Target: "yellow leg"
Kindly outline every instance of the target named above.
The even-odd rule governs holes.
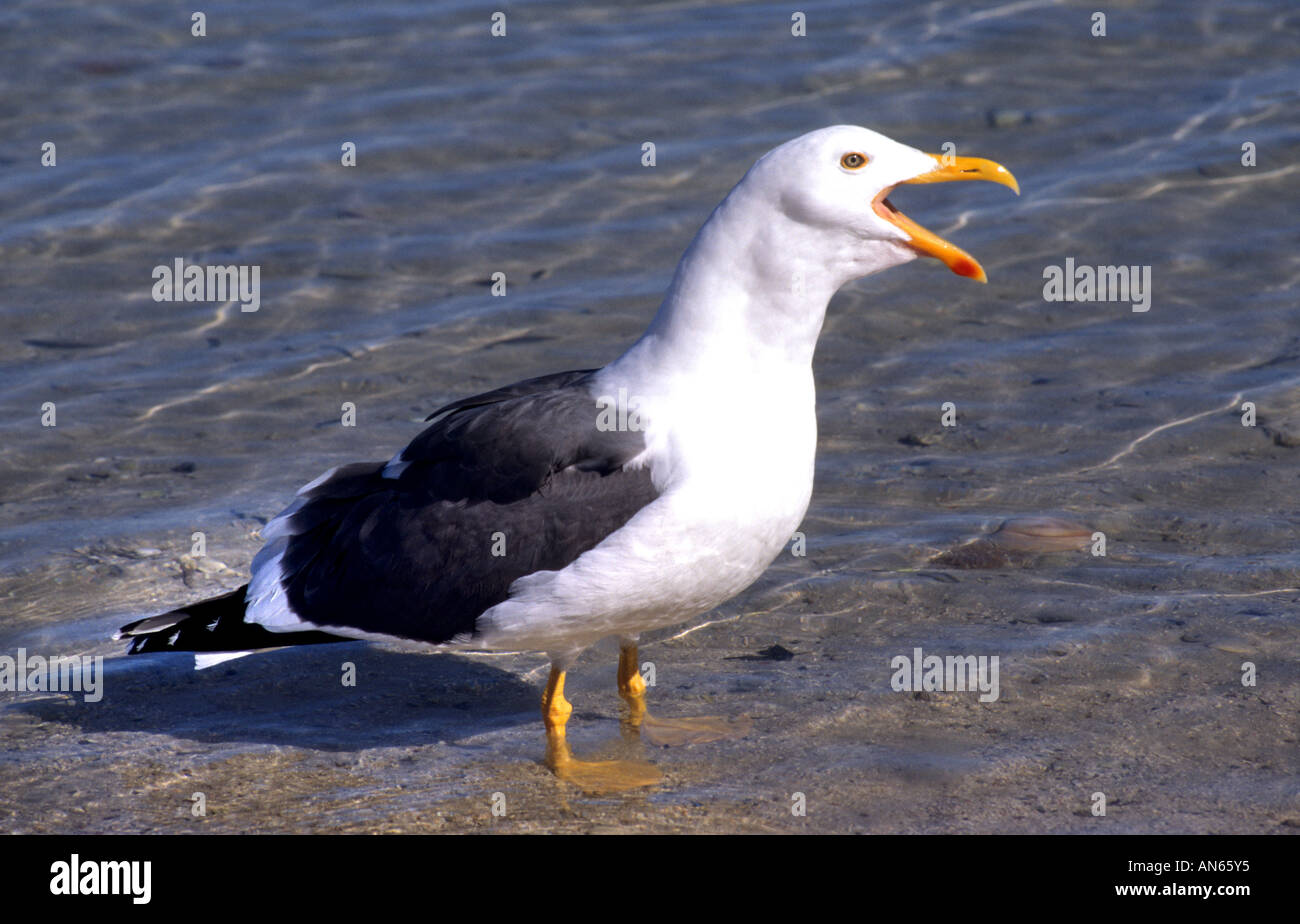
[[[645,682],[640,673],[638,649],[636,644],[621,646],[618,673],[619,693],[625,697],[630,696],[640,697],[644,695],[646,688]]]
[[[649,713],[645,703],[646,684],[640,673],[638,647],[634,644],[621,646],[618,673],[618,690],[630,709],[625,724],[631,728],[643,730],[652,743],[664,746],[704,743],[725,739],[742,737],[750,731],[751,723],[747,715],[730,719],[708,716],[688,718],[662,719]]]
[[[618,670],[618,692],[628,706],[629,714],[625,721],[627,725],[633,728],[639,727],[646,714],[645,698],[646,684],[640,673],[639,664],[638,647],[634,644],[621,646]]]
[[[542,699],[542,717],[548,732],[558,731],[562,738],[573,707],[564,696],[564,687],[566,672],[552,664],[547,686]]]
[[[574,757],[567,743],[566,734],[567,722],[572,712],[572,706],[564,696],[565,671],[553,664],[542,701],[542,714],[547,733],[546,765],[561,779],[576,785],[588,793],[601,794],[624,791],[656,784],[662,780],[662,775],[651,765],[643,761],[622,760],[602,761],[583,761]]]

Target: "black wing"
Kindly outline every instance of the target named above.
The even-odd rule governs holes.
[[[261,566],[279,569],[278,581],[295,616],[325,629],[351,629],[436,643],[474,632],[477,616],[506,599],[512,582],[537,570],[560,570],[612,533],[657,496],[647,467],[628,470],[624,465],[645,448],[641,432],[598,430],[596,397],[589,387],[590,372],[580,371],[534,379],[450,404],[433,415],[438,418],[390,463],[367,463],[345,466],[304,494],[280,528],[283,555]]]
[[[566,371],[528,379],[484,393],[455,401],[441,407],[427,416],[426,421],[461,410],[548,391],[558,390],[584,383],[599,369]]]

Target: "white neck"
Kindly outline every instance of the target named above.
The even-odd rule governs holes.
[[[730,195],[714,212],[683,255],[660,308],[645,333],[624,355],[628,361],[656,366],[664,372],[691,373],[718,366],[789,364],[810,365],[828,301],[834,291],[822,275],[804,272],[800,291],[796,254],[786,254],[784,259],[763,260],[767,240],[780,235],[780,231],[747,222]]]
[[[842,229],[814,227],[787,216],[764,184],[742,180],[713,212],[684,254],[657,314],[643,336],[609,368],[641,379],[679,375],[713,378],[720,367],[734,374],[772,375],[784,367],[809,369],[830,298],[847,281],[905,261],[909,255],[862,239]]]

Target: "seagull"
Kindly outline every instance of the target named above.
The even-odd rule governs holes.
[[[651,721],[638,660],[640,634],[692,620],[742,592],[766,570],[799,528],[811,498],[817,437],[812,359],[829,300],[845,283],[927,255],[958,274],[984,283],[986,274],[974,257],[903,215],[887,198],[897,185],[984,179],[1020,191],[1010,171],[987,159],[925,153],[863,127],[839,124],[796,137],[760,157],[712,213],[688,246],[649,328],[620,357],[606,366],[532,378],[448,404],[430,415],[428,426],[390,459],[336,466],[301,488],[293,502],[266,525],[248,584],[233,592],[126,625],[115,637],[130,640],[129,654],[193,650],[198,668],[274,647],[361,639],[417,641],[446,650],[546,652],[551,667],[542,700],[548,767],[560,778],[592,787],[647,786],[660,776],[632,761],[581,761],[573,756],[564,737],[572,708],[564,693],[566,673],[584,649],[607,637],[620,641],[617,683],[632,728]],[[680,727],[708,736],[713,725],[682,720]]]

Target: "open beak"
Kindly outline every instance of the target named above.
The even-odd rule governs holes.
[[[921,254],[938,258],[956,274],[987,283],[986,274],[978,262],[963,250],[916,223],[899,211],[885,197],[896,187],[889,187],[881,192],[871,204],[878,215],[903,230],[909,237],[909,245]],[[935,159],[934,169],[902,182],[909,184],[933,183],[966,180],[986,180],[1009,187],[1019,196],[1018,182],[1006,168],[992,161],[980,158],[939,155],[927,155]]]

